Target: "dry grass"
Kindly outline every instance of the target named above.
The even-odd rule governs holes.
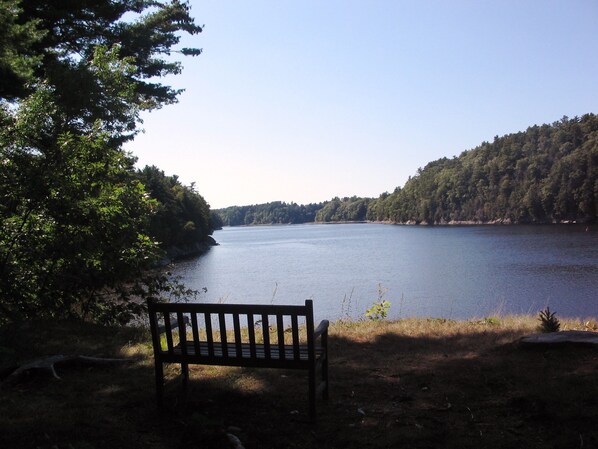
[[[305,373],[216,367],[192,367],[190,389],[183,398],[174,367],[169,370],[168,405],[162,414],[155,408],[153,362],[147,331],[135,329],[108,329],[74,323],[34,323],[25,328],[4,329],[0,334],[1,367],[5,376],[10,366],[38,356],[63,353],[116,357],[135,357],[135,362],[119,366],[68,366],[60,370],[61,381],[35,374],[0,389],[0,447],[82,448],[127,447],[172,448],[227,448],[226,432],[233,433],[249,448],[587,448],[598,447],[598,350],[589,348],[521,349],[516,343],[521,336],[535,332],[539,323],[535,317],[500,317],[467,322],[436,319],[406,319],[395,322],[336,322],[330,327],[331,399],[318,402],[318,423],[308,423]],[[562,320],[563,329],[583,328],[583,323]]]

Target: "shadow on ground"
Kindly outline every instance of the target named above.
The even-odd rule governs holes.
[[[331,338],[331,396],[329,402],[318,402],[318,422],[314,426],[307,422],[307,381],[303,373],[266,370],[195,368],[191,388],[184,398],[177,396],[179,385],[173,385],[171,409],[185,424],[181,442],[186,446],[201,448],[209,436],[221,435],[229,429],[248,447],[380,448],[385,447],[417,448],[458,447],[516,448],[523,447],[553,448],[598,447],[598,385],[595,375],[598,364],[596,350],[586,348],[526,350],[513,343],[504,343],[500,331],[480,331],[440,338],[408,337],[390,333],[379,335],[369,342],[357,342],[334,334]]]
[[[10,387],[1,389],[0,422],[0,446],[64,448],[139,447],[229,448],[226,433],[235,434],[246,448],[587,448],[598,447],[598,380],[598,354],[595,349],[577,348],[526,350],[513,343],[518,336],[500,329],[484,330],[434,337],[410,337],[391,332],[372,334],[367,338],[347,338],[341,329],[330,336],[330,400],[318,402],[318,422],[312,425],[307,419],[307,378],[304,372],[214,367],[192,367],[188,392],[184,396],[174,368],[170,372],[171,382],[166,390],[166,408],[161,412],[155,407],[153,366],[147,352],[132,363],[122,366],[94,367],[72,366],[61,371],[61,381],[33,375]]]

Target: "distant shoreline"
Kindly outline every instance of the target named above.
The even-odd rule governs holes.
[[[570,220],[566,220],[555,222],[519,222],[508,220],[476,221],[470,220],[460,221],[438,222],[431,223],[410,221],[406,222],[382,221],[339,221],[317,222],[289,223],[262,223],[254,224],[232,225],[223,226],[223,228],[260,227],[276,227],[298,225],[332,225],[355,224],[379,224],[405,226],[421,226],[434,227],[457,226],[561,226],[585,226],[589,229],[592,224]]]

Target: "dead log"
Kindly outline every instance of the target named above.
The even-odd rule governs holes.
[[[231,433],[226,433],[226,435],[230,444],[232,449],[245,449],[240,440],[240,439],[233,434]]]
[[[37,359],[20,366],[16,369],[3,381],[1,385],[11,384],[20,379],[22,375],[28,372],[37,370],[49,372],[55,379],[60,380],[60,376],[56,373],[56,365],[70,363],[75,364],[92,365],[100,365],[126,363],[135,360],[131,358],[106,358],[77,355],[54,355]]]
[[[520,346],[528,347],[567,346],[586,346],[598,348],[598,332],[582,331],[560,331],[562,332],[542,333],[522,337],[519,341]]]

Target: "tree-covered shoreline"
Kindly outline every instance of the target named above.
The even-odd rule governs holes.
[[[377,198],[338,197],[326,202],[311,205],[309,220],[302,220],[300,215],[290,217],[288,211],[301,210],[302,206],[280,202],[215,210],[225,226],[285,223],[363,221],[402,224],[451,225],[502,224],[595,223],[598,219],[598,117],[593,113],[570,119],[566,117],[549,125],[531,126],[526,131],[495,138],[492,143],[486,142],[453,158],[443,158],[429,163],[406,182],[403,187],[398,187],[391,193],[385,192]],[[289,217],[286,222],[280,217]]]

